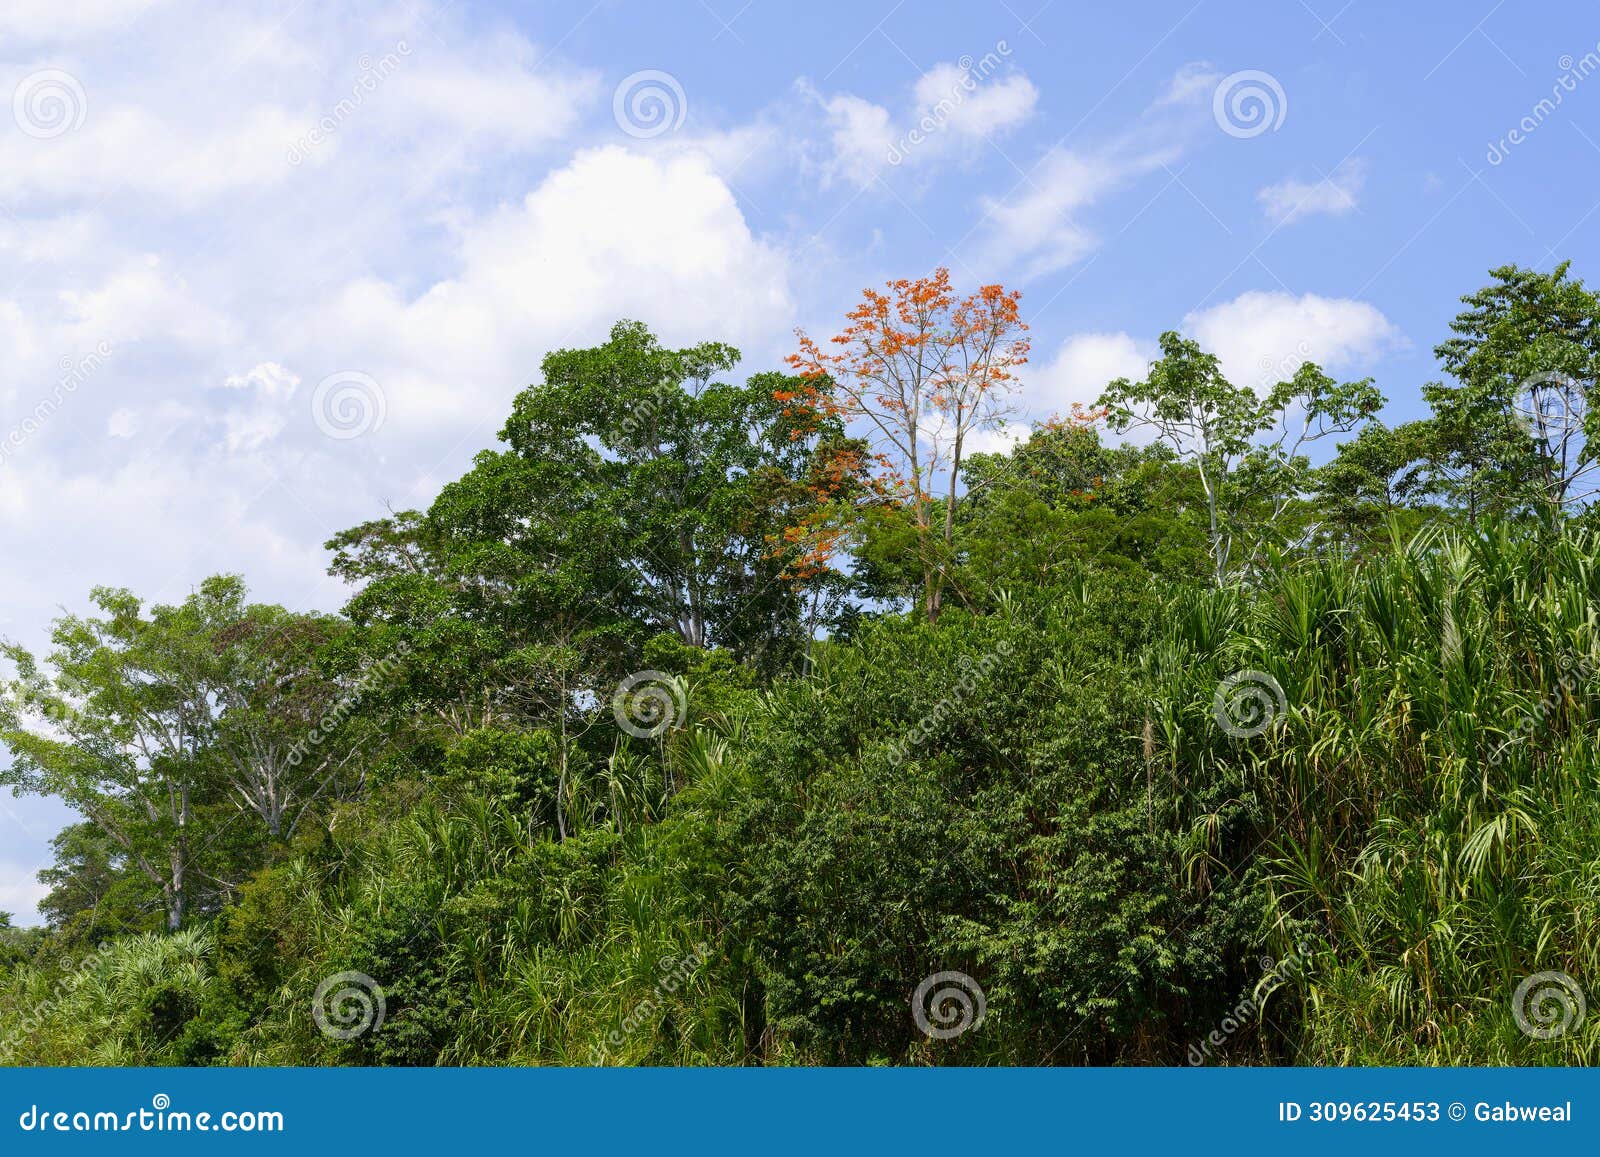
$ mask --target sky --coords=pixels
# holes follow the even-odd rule
[[[128,587],[155,603],[179,601],[210,573],[242,572],[256,597],[300,609],[338,609],[348,592],[326,574],[325,540],[340,529],[427,501],[486,447],[548,350],[598,344],[617,318],[643,319],[670,345],[722,339],[742,349],[744,373],[779,367],[799,328],[831,335],[863,287],[948,266],[959,289],[995,282],[1020,290],[1035,349],[1014,402],[1038,420],[1093,400],[1111,378],[1141,375],[1162,331],[1179,329],[1217,353],[1232,381],[1264,389],[1309,358],[1342,380],[1371,376],[1390,400],[1386,420],[1413,418],[1460,299],[1503,263],[1600,274],[1600,14],[1591,3],[1186,0],[1108,5],[1061,0],[508,4],[273,0],[6,0],[0,17],[0,179],[0,635],[43,649],[54,615],[86,610],[92,586]],[[73,816],[54,802],[0,795],[0,908],[32,923],[50,838]]]

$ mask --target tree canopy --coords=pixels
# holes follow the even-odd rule
[[[42,656],[8,642],[0,698],[1,785],[58,798],[78,815],[54,840],[40,930],[0,913],[0,1060],[37,1064],[937,1064],[1592,1063],[1600,1020],[1565,1017],[1558,1033],[1528,1033],[1523,981],[1553,974],[1580,990],[1600,975],[1592,865],[1599,856],[1600,554],[1592,497],[1598,299],[1565,267],[1493,270],[1436,349],[1443,379],[1407,389],[1428,407],[1394,422],[1373,380],[1339,381],[1309,361],[1261,391],[1228,380],[1214,351],[1175,331],[1139,379],[1118,378],[1073,412],[1005,428],[1006,409],[1029,403],[1023,298],[996,285],[961,294],[945,270],[867,291],[829,345],[802,335],[785,369],[740,374],[740,353],[716,340],[672,350],[639,321],[622,321],[595,347],[554,350],[512,401],[499,440],[423,509],[380,512],[326,543],[349,598],[340,614],[309,614],[253,600],[242,576],[213,575],[171,605],[96,587],[87,613],[62,615]]]

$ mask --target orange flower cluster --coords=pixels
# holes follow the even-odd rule
[[[870,489],[874,501],[891,499],[911,508],[929,567],[936,554],[935,537],[946,539],[957,498],[956,481],[967,438],[996,418],[992,395],[1002,393],[1031,349],[1020,316],[1020,293],[989,284],[962,298],[954,291],[947,268],[939,268],[929,277],[889,281],[882,290],[864,289],[860,303],[846,314],[846,327],[825,348],[803,331],[797,331],[798,351],[787,359],[798,379],[772,395],[800,430],[815,428],[808,418],[823,416],[861,424],[873,445],[876,474]],[[817,515],[798,528],[795,540],[811,543],[806,558],[820,566],[845,538],[837,512]],[[934,529],[934,481],[941,476],[948,480],[944,531]],[[834,469],[858,479],[865,475],[867,462],[858,456],[854,461],[832,463]]]
[[[827,352],[803,331],[797,331],[800,350],[787,359],[806,385],[800,390],[774,392],[778,401],[794,405],[796,412],[812,409],[834,416],[859,417],[877,408],[892,419],[905,422],[926,402],[936,410],[975,405],[980,395],[1013,378],[1012,369],[1025,363],[1030,344],[1019,335],[1028,329],[1019,313],[1020,293],[990,284],[959,300],[952,288],[948,269],[941,267],[930,277],[887,282],[885,292],[865,288],[862,302],[846,315],[847,327],[830,340],[841,352]]]

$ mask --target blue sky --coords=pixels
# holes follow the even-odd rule
[[[597,342],[618,316],[641,317],[674,343],[719,337],[741,346],[750,372],[777,365],[798,326],[829,333],[862,286],[947,265],[962,287],[996,280],[1021,290],[1036,350],[1016,403],[1035,419],[1092,399],[1110,376],[1139,372],[1161,330],[1180,327],[1214,348],[1235,380],[1263,387],[1308,357],[1342,378],[1373,376],[1391,400],[1389,419],[1412,417],[1457,301],[1498,264],[1573,261],[1579,275],[1600,276],[1600,15],[1591,4],[1381,3],[910,3],[483,4],[9,0],[0,16],[0,198],[0,511],[0,632],[38,647],[51,617],[103,582],[171,602],[216,570],[243,571],[260,598],[335,609],[345,594],[325,573],[324,539],[389,507],[420,506],[485,446],[548,349]],[[52,802],[0,798],[0,907],[30,919],[49,838],[69,816]]]

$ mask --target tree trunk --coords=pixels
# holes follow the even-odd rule
[[[185,867],[182,841],[170,851],[170,878],[163,890],[167,909],[167,925],[169,931],[175,932],[181,929],[185,914],[183,887]]]
[[[187,859],[187,825],[190,818],[190,800],[188,787],[184,786],[179,792],[178,830],[175,843],[170,852],[170,877],[168,893],[168,927],[170,931],[178,931],[182,927],[186,912],[184,885]]]

